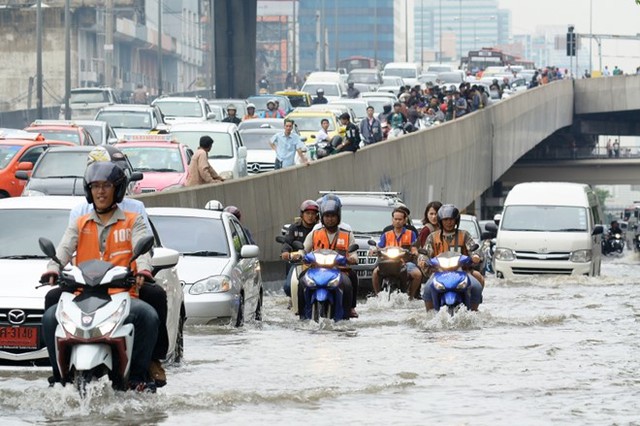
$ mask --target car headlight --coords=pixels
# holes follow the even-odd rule
[[[206,293],[213,293],[226,292],[230,290],[231,286],[231,281],[229,276],[223,275],[219,275],[217,276],[212,276],[196,282],[193,284],[189,290],[189,294],[198,295]]]
[[[219,173],[219,176],[226,180],[234,179],[233,178],[234,176],[232,171],[224,171]]]
[[[569,260],[572,262],[581,263],[590,262],[592,258],[592,251],[588,249],[584,249],[586,250],[578,250],[571,252]]]
[[[515,255],[513,251],[513,250],[506,248],[497,248],[495,251],[494,255],[496,260],[507,261],[511,261],[515,260]]]
[[[34,190],[25,190],[22,195],[23,196],[43,196],[47,195],[43,192]]]

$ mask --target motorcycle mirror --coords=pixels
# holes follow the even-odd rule
[[[59,265],[62,267],[63,266],[60,261],[56,256],[56,251],[54,246],[52,242],[48,239],[42,237],[38,239],[39,245],[39,246],[43,253],[50,257],[53,260]]]
[[[359,246],[356,244],[354,244],[348,247],[348,252],[350,253],[355,251],[358,250]]]
[[[298,241],[293,241],[292,246],[293,249],[296,250],[302,250],[304,249],[304,245],[302,242]]]
[[[476,243],[474,244],[472,244],[474,245],[470,247],[469,251],[471,252],[476,251],[479,247],[480,246]]]
[[[372,239],[370,239],[366,242],[370,245],[373,246],[377,245],[376,241]]]
[[[286,242],[285,238],[282,236],[276,236],[275,241],[281,244],[285,244]]]
[[[428,253],[426,249],[420,248],[419,250],[418,248],[418,253],[422,255],[428,255]]]
[[[154,238],[151,236],[146,236],[139,240],[134,248],[133,252],[133,256],[130,262],[131,264],[141,255],[150,251],[154,244]]]

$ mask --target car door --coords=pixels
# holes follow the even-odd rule
[[[49,145],[37,145],[28,148],[23,152],[15,163],[13,163],[12,170],[8,176],[11,176],[11,182],[15,181],[14,186],[11,190],[11,196],[17,196],[21,195],[28,180],[16,179],[15,177],[15,173],[18,169],[18,164],[21,163],[29,162],[34,166],[41,155],[45,152]]]
[[[232,236],[233,246],[236,253],[237,262],[233,269],[239,276],[245,291],[245,300],[247,312],[251,312],[255,309],[260,288],[261,281],[259,271],[259,260],[256,258],[242,258],[240,255],[242,246],[248,245],[248,239],[241,224],[235,218],[229,217],[229,224]]]

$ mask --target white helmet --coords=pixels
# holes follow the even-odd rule
[[[220,201],[216,200],[210,200],[205,204],[204,208],[208,210],[219,211],[223,211],[224,206],[223,205]]]

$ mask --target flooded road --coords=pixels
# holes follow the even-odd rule
[[[297,321],[287,309],[287,298],[281,293],[270,294],[265,301],[265,320],[262,324],[249,323],[240,331],[229,327],[190,327],[186,329],[184,363],[167,368],[169,384],[154,395],[113,392],[107,383],[91,384],[89,399],[81,402],[72,387],[47,389],[45,369],[0,369],[0,413],[3,425],[40,424],[73,425],[164,424],[168,425],[251,424],[417,424],[422,423],[504,425],[574,424],[579,425],[640,424],[640,301],[640,256],[627,252],[622,258],[605,259],[600,278],[574,277],[529,278],[516,281],[488,279],[480,313],[461,312],[451,319],[444,313],[427,315],[421,302],[409,302],[405,296],[363,300],[358,308],[361,318],[349,322],[316,324]]]

